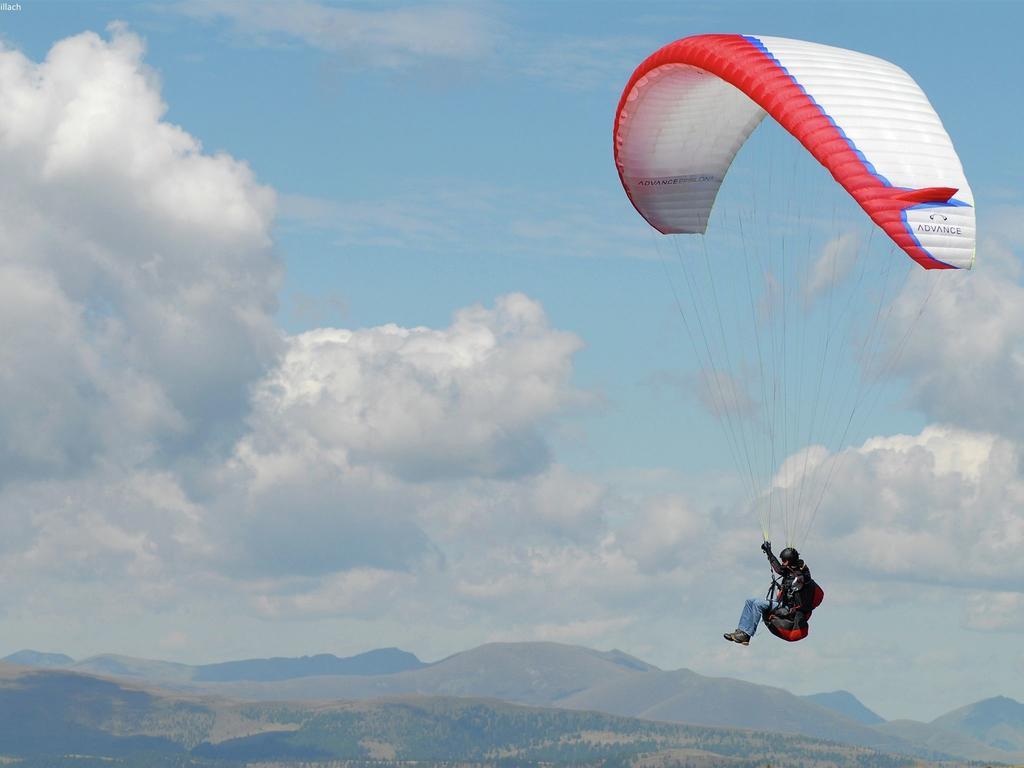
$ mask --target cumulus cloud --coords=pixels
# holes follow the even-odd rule
[[[131,464],[180,451],[225,448],[241,427],[248,387],[274,363],[281,338],[271,319],[282,274],[268,239],[274,204],[273,192],[257,183],[247,166],[225,155],[208,155],[187,132],[162,120],[166,111],[155,75],[142,64],[143,46],[138,38],[115,25],[108,40],[87,32],[56,43],[42,63],[33,63],[17,51],[0,49],[0,244],[5,328],[12,329],[0,342],[0,397],[18,406],[3,411],[3,479],[26,475],[59,477],[78,472],[105,457]]]
[[[996,435],[946,426],[930,426],[918,434],[873,438],[859,448],[849,449],[836,461],[831,486],[815,525],[815,537],[827,556],[867,578],[946,584],[1003,591],[1024,581],[1024,520],[1019,511],[1024,503],[1024,485],[1019,444]]]
[[[609,514],[621,506],[621,500],[614,497],[607,484],[589,476],[573,472],[558,464],[553,464],[537,475],[507,479],[489,478],[464,478],[455,482],[443,481],[422,488],[419,517],[432,532],[432,538],[453,551],[469,541],[472,547],[504,547],[513,539],[523,548],[553,541],[569,544],[595,544],[606,534]]]
[[[595,544],[572,544],[548,542],[531,546],[517,541],[469,554],[458,561],[453,593],[469,605],[477,616],[501,615],[508,622],[521,626],[581,621],[615,613],[621,617],[636,610],[637,601],[652,581],[638,570],[636,563],[619,548],[611,536]],[[536,599],[539,594],[545,595],[543,602]]]
[[[436,551],[414,517],[414,497],[400,485],[373,477],[371,473],[348,472],[313,451],[292,453],[293,445],[282,449],[282,454],[268,457],[247,456],[249,463],[233,462],[224,474],[222,492],[208,502],[211,511],[210,530],[218,544],[220,569],[242,580],[260,577],[287,579],[294,576],[314,578],[354,568],[372,568],[405,572],[422,560],[436,557]]]
[[[570,565],[567,546],[585,554],[606,534],[609,508],[617,504],[604,484],[550,463],[546,426],[588,399],[570,384],[572,357],[581,344],[575,335],[552,329],[540,304],[515,293],[498,299],[493,306],[461,309],[447,328],[319,329],[287,339],[288,351],[253,390],[246,430],[227,457],[194,476],[171,464],[158,472],[108,459],[86,477],[15,483],[0,499],[8,519],[8,575],[22,581],[36,569],[48,579],[105,580],[131,572],[141,590],[161,594],[215,582],[225,594],[238,593],[257,615],[296,618],[328,615],[331,609],[355,615],[393,588],[416,592],[413,577],[444,570],[480,546],[495,547],[517,541],[509,556],[527,563],[533,579],[545,579],[546,559]],[[474,561],[493,579],[497,561]]]
[[[136,471],[128,474],[117,468],[107,468],[85,477],[61,482],[43,481],[8,486],[0,498],[7,535],[4,542],[2,568],[11,585],[21,585],[9,594],[46,602],[51,583],[119,584],[130,579],[136,600],[145,604],[159,603],[185,586],[176,579],[189,580],[214,551],[204,529],[204,510],[186,497],[173,476],[166,472]]]
[[[587,398],[570,384],[573,356],[581,345],[577,336],[551,328],[541,305],[521,294],[501,296],[492,307],[474,306],[458,311],[447,328],[385,326],[355,330],[326,327],[291,337],[279,365],[254,390],[248,432],[237,444],[232,458],[210,476],[211,535],[220,545],[227,570],[238,575],[317,578],[352,569],[407,571],[444,564],[445,555],[436,542],[449,544],[470,532],[487,536],[500,530],[566,538],[591,538],[602,522],[602,489],[551,466],[545,426]]]
[[[737,560],[727,542],[746,540],[745,554],[756,553],[753,520],[713,515],[678,496],[657,495],[632,499],[619,497],[606,488],[605,517],[598,537],[577,540],[535,539],[524,533],[499,540],[475,537],[478,547],[451,547],[451,594],[478,617],[494,616],[515,627],[520,636],[553,636],[558,632],[583,638],[582,628],[599,636],[601,626],[611,635],[648,617],[670,615],[701,604],[706,593],[703,586],[709,568],[714,567],[721,587],[722,575]],[[536,595],[544,593],[545,599],[539,603]]]
[[[8,405],[0,416],[0,508],[6,533],[2,568],[22,604],[44,608],[84,583],[150,608],[164,605],[216,571],[219,548],[203,497],[202,474],[229,457],[245,426],[250,388],[275,366],[284,338],[273,319],[283,272],[269,239],[276,198],[243,163],[224,154],[209,154],[183,129],[167,122],[158,79],[145,65],[143,41],[116,24],[106,38],[88,32],[59,41],[39,64],[15,50],[0,48],[0,318],[6,330],[0,342],[0,396]]]
[[[551,329],[540,305],[519,293],[500,297],[493,308],[477,306],[459,310],[448,329],[408,328],[390,325],[361,330],[319,329],[293,337],[281,365],[256,391],[251,444],[266,443],[265,433],[277,443],[310,439],[324,454],[333,452],[353,466],[380,466],[402,479],[414,481],[459,476],[513,477],[538,472],[550,462],[549,450],[541,429],[548,417],[583,400],[569,382],[572,356],[582,345],[576,335]]]

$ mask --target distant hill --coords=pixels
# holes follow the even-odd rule
[[[834,691],[832,692],[814,694],[802,697],[815,703],[826,707],[848,718],[865,725],[876,725],[886,721],[867,707],[852,694],[846,691]]]
[[[939,751],[876,731],[819,704],[781,689],[732,679],[707,677],[688,670],[679,670],[672,672],[654,672],[606,682],[560,700],[556,705],[576,709],[595,710],[633,717],[708,726],[737,727],[801,735],[861,746],[935,758]]]
[[[88,658],[74,663],[69,669],[85,673],[142,680],[164,684],[187,683],[195,677],[195,668],[189,665],[171,662],[143,659],[118,655],[106,654]]]
[[[983,700],[951,712],[932,721],[931,725],[946,731],[975,739],[991,747],[1001,750],[1022,753],[1021,762],[1024,762],[1024,704],[1007,697],[1000,696]]]
[[[60,668],[69,666],[75,662],[71,657],[58,653],[47,653],[26,649],[3,657],[0,661],[23,666],[30,666],[42,668]]]
[[[64,654],[45,654],[30,650],[20,651],[2,660],[13,664],[43,668],[64,668],[82,672],[122,678],[136,679],[171,686],[180,686],[193,682],[274,681],[315,676],[356,675],[388,675],[403,671],[419,669],[427,666],[414,655],[396,648],[376,649],[356,656],[340,658],[330,654],[321,654],[309,657],[287,658],[252,659],[194,666],[185,664],[108,654],[91,657],[77,662]]]
[[[736,727],[792,734],[934,759],[942,753],[919,742],[909,742],[896,735],[879,732],[819,704],[779,689],[726,678],[709,678],[688,670],[666,672],[619,651],[601,652],[582,647],[551,643],[493,643],[454,655],[422,668],[383,676],[321,676],[262,682],[190,683],[188,689],[240,699],[267,701],[332,700],[368,700],[401,695],[484,697],[517,704],[587,710],[660,721],[717,727]]]
[[[171,695],[68,671],[8,668],[0,668],[0,759],[28,766],[109,766],[138,768],[205,767],[231,768],[249,763],[287,765],[317,761],[357,761],[349,767],[376,761],[414,762],[422,768],[446,765],[494,765],[499,758],[507,765],[534,766],[553,763],[630,768],[675,765],[746,768],[765,765],[822,768],[840,765],[864,768],[923,768],[919,760],[794,736],[661,723],[590,712],[520,706],[469,698],[411,697],[368,702],[306,703],[239,703],[217,698]]]
[[[242,680],[261,681],[273,681],[323,675],[388,675],[404,671],[419,669],[427,666],[414,655],[396,648],[385,648],[371,651],[350,657],[340,658],[330,654],[321,654],[310,657],[255,659],[197,666],[193,679],[202,682],[221,682]]]
[[[189,697],[212,696],[256,702],[281,702],[280,706],[314,706],[313,702],[345,701],[360,702],[407,696],[498,700],[512,704],[599,712],[613,716],[717,728],[743,728],[831,741],[863,748],[933,760],[945,757],[1023,764],[1021,704],[1010,699],[992,699],[956,711],[929,724],[909,721],[884,722],[849,693],[840,691],[801,698],[782,689],[728,678],[707,677],[686,669],[665,671],[620,651],[605,652],[557,643],[492,643],[428,664],[403,651],[389,647],[345,659],[326,654],[309,657],[259,659],[195,666],[104,654],[64,667],[163,687]],[[256,740],[285,738],[259,736],[259,731],[248,735]]]
[[[338,699],[361,700],[408,694],[492,698],[519,704],[549,705],[577,692],[612,679],[631,677],[657,668],[619,651],[601,652],[577,646],[538,642],[534,643],[493,643],[451,656],[418,669],[386,675],[362,676],[322,676],[290,679],[274,682],[237,682],[221,684],[195,683],[190,686],[192,690],[210,692],[235,698],[257,700],[327,700]]]
[[[157,721],[183,724],[186,731],[192,730],[191,720],[200,725],[203,717],[193,706],[158,697],[142,691],[124,687],[112,681],[61,671],[19,670],[15,667],[0,668],[0,753],[7,756],[56,755],[75,753],[116,757],[140,752],[161,753],[181,752],[181,732],[154,727]]]

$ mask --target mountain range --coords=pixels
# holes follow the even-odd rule
[[[219,698],[168,693],[148,686],[63,670],[4,665],[0,667],[0,763],[28,768],[241,768],[256,765],[273,767],[376,768],[413,764],[420,768],[513,768],[550,768],[557,765],[579,768],[757,768],[767,763],[780,768],[834,768],[839,765],[861,768],[922,768],[940,763],[792,735],[657,722],[596,712],[523,706],[467,697],[394,697],[365,702],[237,702]]]
[[[719,728],[739,728],[825,740],[861,748],[934,760],[944,758],[1009,763],[1024,763],[1024,705],[1007,698],[990,699],[964,707],[927,723],[901,720],[887,722],[844,690],[801,697],[779,688],[728,678],[708,677],[686,669],[665,671],[619,651],[604,652],[556,643],[493,643],[469,650],[428,665],[399,649],[382,649],[346,659],[325,655],[292,659],[260,659],[196,666],[116,656],[100,656],[76,662],[63,655],[22,651],[3,660],[10,663],[102,675],[160,686],[179,695],[204,695],[251,702],[370,701],[407,696],[497,700],[518,705],[602,713],[627,718]]]

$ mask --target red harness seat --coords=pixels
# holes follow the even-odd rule
[[[817,583],[812,581],[808,586],[813,586],[813,592],[810,602],[811,610],[806,611],[799,622],[795,621],[793,616],[778,616],[772,613],[771,609],[766,609],[763,613],[763,620],[765,625],[772,634],[789,642],[794,642],[804,639],[809,633],[809,626],[808,622],[814,609],[820,605],[824,598],[824,592]],[[773,588],[769,588],[770,596]]]

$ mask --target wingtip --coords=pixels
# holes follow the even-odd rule
[[[922,203],[947,203],[957,192],[959,188],[941,187],[931,187],[909,190],[903,190],[893,195],[893,198],[913,204]]]

